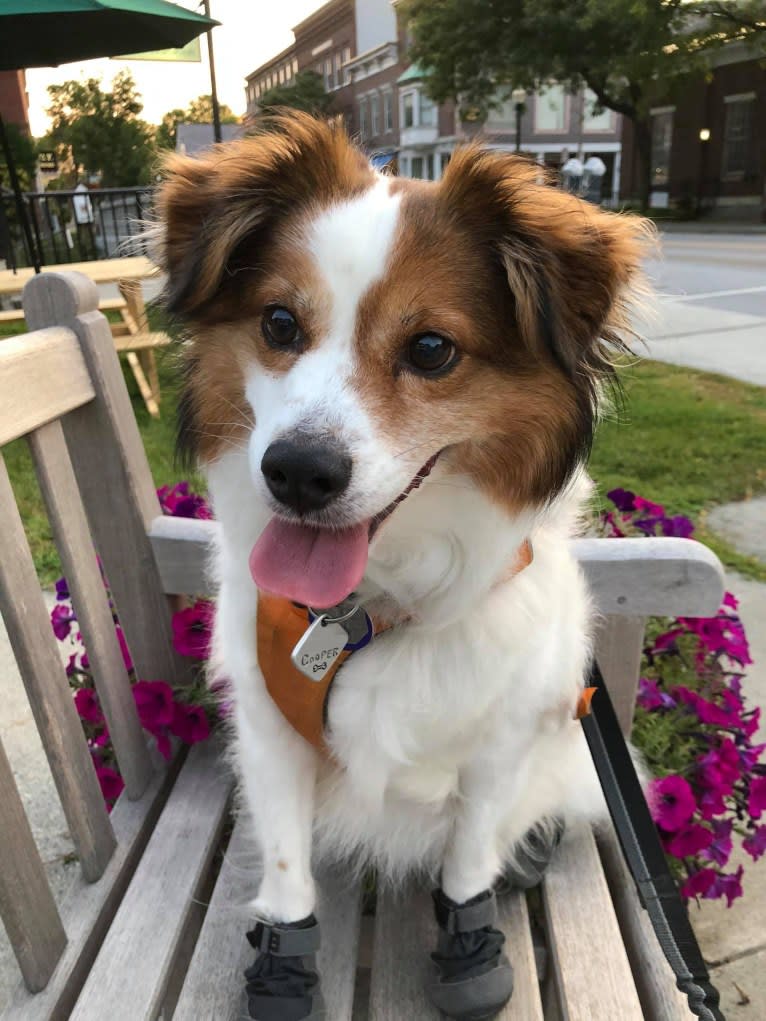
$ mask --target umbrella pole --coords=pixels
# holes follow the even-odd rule
[[[0,141],[8,169],[18,215],[36,274],[40,272],[40,262],[37,250],[33,239],[30,225],[13,156],[2,116],[0,114]],[[12,239],[9,240],[12,246]]]
[[[217,91],[213,48],[212,29],[209,29],[206,34],[207,38],[211,86],[211,98],[213,119],[214,137],[214,141],[219,144],[222,140],[222,135],[220,119],[220,112]],[[204,13],[207,18],[210,18],[210,9],[209,0],[203,0]]]

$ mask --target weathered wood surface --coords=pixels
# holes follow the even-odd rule
[[[180,683],[188,676],[188,667],[173,650],[169,607],[162,588],[146,529],[161,511],[107,321],[96,309],[98,295],[94,284],[83,276],[47,272],[31,280],[24,291],[24,306],[29,324],[35,327],[62,320],[76,332],[97,398],[66,416],[63,425],[95,547],[101,557],[133,659],[140,677]]]
[[[27,819],[4,748],[0,742],[0,916],[27,986],[34,993],[46,985],[64,949],[67,937],[45,874],[45,870]]]
[[[98,1018],[120,1021],[155,1018],[159,1012],[192,907],[205,880],[225,821],[232,785],[232,777],[222,761],[220,744],[215,738],[192,748],[91,970],[71,1016],[71,1021],[93,1021]]]
[[[115,840],[88,748],[60,657],[49,616],[37,579],[32,558],[4,461],[0,458],[0,605],[13,650],[76,849],[86,878],[93,881],[102,874],[115,847]]]
[[[327,1010],[327,1017],[343,1021],[351,1021],[354,995],[361,917],[361,883],[341,868],[318,869],[318,892],[317,915],[322,928],[322,943],[317,959]]]
[[[640,903],[634,881],[627,868],[612,823],[598,831],[597,841],[610,891],[635,980],[644,1015],[650,1021],[693,1021],[694,1016],[689,1008],[687,999],[676,986],[675,977],[661,949],[647,913]]]
[[[506,936],[505,949],[514,971],[514,989],[511,1001],[497,1017],[497,1021],[543,1021],[543,1012],[528,909],[525,894],[519,891],[515,891],[510,894],[498,897],[498,927]]]
[[[88,654],[100,703],[108,724],[110,737],[116,752],[120,770],[131,798],[139,798],[149,782],[152,770],[145,739],[132,694],[130,682],[117,637],[108,600],[60,422],[48,424],[30,434],[29,442],[41,490],[69,586],[78,622]]]
[[[6,339],[0,343],[0,370],[3,382],[2,400],[0,404],[0,446],[61,415],[92,400],[95,392],[81,354],[76,336],[71,330],[64,327],[55,327],[34,333]]]
[[[214,581],[210,569],[212,551],[219,532],[219,525],[213,521],[159,516],[152,521],[149,530],[149,536],[157,563],[163,588],[166,593],[189,594],[204,594],[214,590]]]
[[[0,1016],[1,1021],[59,1021],[68,1017],[131,877],[138,863],[177,773],[177,767],[175,763],[168,769],[157,769],[148,788],[139,801],[132,801],[123,795],[118,801],[110,817],[117,840],[117,847],[99,883],[89,883],[77,875],[64,900],[61,911],[68,940],[63,954],[46,988],[32,996],[22,983],[18,985],[7,1008]]]
[[[159,268],[145,256],[99,260],[43,266],[41,276],[51,272],[57,274],[75,272],[84,275],[96,284],[114,283],[124,279],[146,279],[158,275]],[[0,295],[17,293],[21,292],[27,283],[36,277],[33,267],[23,267],[15,271],[9,270],[0,270]]]
[[[543,880],[543,894],[552,968],[554,972],[562,1018],[566,1021],[645,1021],[592,832],[589,827],[583,826],[566,833]]]
[[[644,618],[612,616],[602,617],[597,626],[595,649],[596,658],[607,686],[623,733],[629,735],[632,727],[643,646],[645,623]]]

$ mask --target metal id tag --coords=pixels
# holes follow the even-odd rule
[[[292,650],[291,659],[296,668],[311,680],[318,682],[322,680],[329,669],[344,649],[349,638],[348,633],[340,623],[329,618],[327,614],[320,614],[311,624]]]

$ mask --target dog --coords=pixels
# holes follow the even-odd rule
[[[401,179],[376,172],[340,124],[295,113],[278,116],[263,131],[192,158],[173,156],[159,192],[159,260],[167,274],[166,305],[186,328],[178,443],[203,466],[221,532],[215,559],[218,594],[212,669],[234,686],[235,752],[244,801],[253,817],[263,857],[263,877],[252,907],[259,924],[248,936],[260,953],[247,975],[249,1016],[259,1021],[325,1017],[311,954],[319,943],[311,853],[375,866],[394,882],[413,870],[433,876],[439,938],[430,997],[450,1018],[492,1018],[512,994],[512,970],[494,922],[495,887],[503,875],[535,881],[563,825],[602,814],[603,801],[576,713],[591,652],[593,614],[584,580],[568,546],[591,490],[584,468],[603,397],[625,338],[648,228],[639,218],[608,213],[541,182],[539,166],[473,143],[455,152],[440,182]],[[314,706],[307,730],[292,704],[299,689]],[[350,653],[351,620],[367,644]],[[310,670],[333,674],[326,691]],[[294,638],[304,652],[289,659]]]

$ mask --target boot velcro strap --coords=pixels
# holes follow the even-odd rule
[[[247,939],[254,949],[280,957],[302,957],[317,952],[320,945],[320,930],[317,922],[305,927],[297,927],[259,920],[253,929],[247,933]]]
[[[475,899],[460,905],[448,900],[441,890],[436,890],[433,895],[436,919],[439,926],[443,931],[451,935],[470,932],[486,927],[494,927],[497,921],[497,905],[494,891],[488,891],[489,895],[480,895],[481,899]]]

